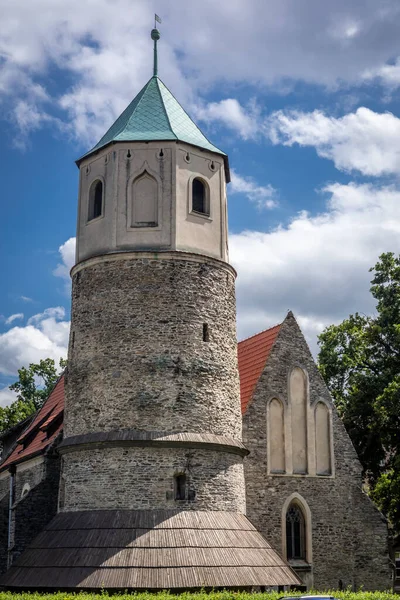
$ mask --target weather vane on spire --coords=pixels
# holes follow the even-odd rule
[[[158,29],[157,28],[157,23],[161,23],[162,22],[160,17],[156,14],[155,15],[155,23],[154,28],[151,32],[151,38],[153,39],[154,43],[154,57],[153,76],[157,76],[158,74],[158,67],[157,46],[157,42],[160,38],[160,33]]]

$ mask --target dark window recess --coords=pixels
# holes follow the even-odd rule
[[[195,178],[192,183],[192,210],[195,212],[207,215],[209,215],[209,212],[207,204],[206,188],[204,183],[199,179]]]
[[[175,500],[186,500],[186,475],[184,474],[180,474],[175,476]]]
[[[73,350],[75,343],[75,332],[72,332],[71,337],[71,347]]]
[[[209,342],[209,328],[207,323],[203,323],[203,341],[205,342]]]
[[[301,510],[298,506],[293,505],[289,507],[286,516],[286,537],[287,559],[301,559],[306,560],[305,529],[305,522],[303,514]]]
[[[89,214],[88,219],[89,221],[97,218],[102,215],[103,205],[103,183],[98,180],[92,184],[90,191],[89,198]]]

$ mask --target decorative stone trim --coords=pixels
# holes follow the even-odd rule
[[[200,254],[186,252],[160,251],[155,252],[145,251],[139,251],[137,252],[117,252],[95,256],[82,261],[78,263],[71,269],[70,273],[71,277],[86,267],[90,267],[101,263],[108,262],[126,260],[153,260],[157,261],[161,260],[170,261],[174,260],[198,263],[201,264],[209,264],[220,267],[232,275],[235,279],[238,273],[229,263]]]
[[[171,432],[160,432],[129,430],[123,430],[121,431],[97,432],[73,436],[64,439],[58,447],[59,452],[62,454],[79,450],[85,450],[90,446],[90,448],[132,446],[145,447],[196,448],[201,448],[209,450],[214,450],[245,456],[249,453],[243,443],[228,437],[205,433]]]

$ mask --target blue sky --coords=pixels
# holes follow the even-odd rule
[[[371,313],[374,309],[369,293],[370,269],[382,251],[400,252],[400,95],[400,5],[397,0],[338,0],[330,5],[319,0],[188,0],[79,0],[31,0],[10,0],[3,3],[0,39],[0,152],[2,180],[0,335],[0,405],[13,399],[6,386],[14,380],[18,367],[48,356],[58,359],[66,354],[70,306],[69,269],[73,263],[78,173],[74,161],[96,142],[151,76],[152,48],[150,33],[155,10],[162,18],[158,74],[213,143],[228,153],[234,177],[228,188],[231,263],[237,268],[238,334],[240,339],[282,321],[288,309],[293,310],[314,352],[317,335],[324,327],[356,311]]]

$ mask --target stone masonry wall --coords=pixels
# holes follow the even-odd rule
[[[282,512],[285,501],[294,493],[299,493],[308,505],[311,512],[312,532],[312,575],[314,586],[320,590],[338,588],[340,579],[344,586],[368,589],[388,589],[390,585],[387,526],[385,519],[363,492],[361,486],[361,466],[345,429],[332,404],[331,397],[316,367],[303,336],[293,316],[289,314],[281,329],[243,420],[243,441],[251,453],[245,460],[247,514],[251,521],[275,548],[278,552],[282,553]],[[288,375],[293,366],[299,366],[307,372],[309,377],[310,403],[321,398],[332,407],[333,431],[335,465],[334,476],[269,475],[267,459],[267,403],[273,396],[288,402]]]
[[[199,256],[182,261],[182,253],[154,255],[154,259],[142,258],[137,254],[100,257],[73,274],[72,323],[66,384],[65,436],[130,428],[142,430],[208,432],[241,439],[241,423],[236,333],[235,282],[234,274],[228,265]]]
[[[43,463],[24,470],[16,473],[15,482],[15,501],[13,507],[12,540],[12,560],[16,559],[26,547],[55,515],[57,511],[58,491],[60,472],[60,458],[55,454],[49,454]],[[21,499],[21,494],[25,483],[29,484],[32,489]]]
[[[245,513],[245,496],[243,480],[243,461],[240,456],[217,451],[170,448],[117,448],[106,447],[97,449],[85,450],[65,454],[64,459],[63,478],[65,482],[65,502],[63,510],[119,509],[148,509],[222,510]],[[174,500],[174,474],[186,473],[187,482],[187,501]]]
[[[0,480],[0,573],[6,572],[7,568],[8,546],[8,534],[9,500],[9,491],[10,479],[8,477]]]

